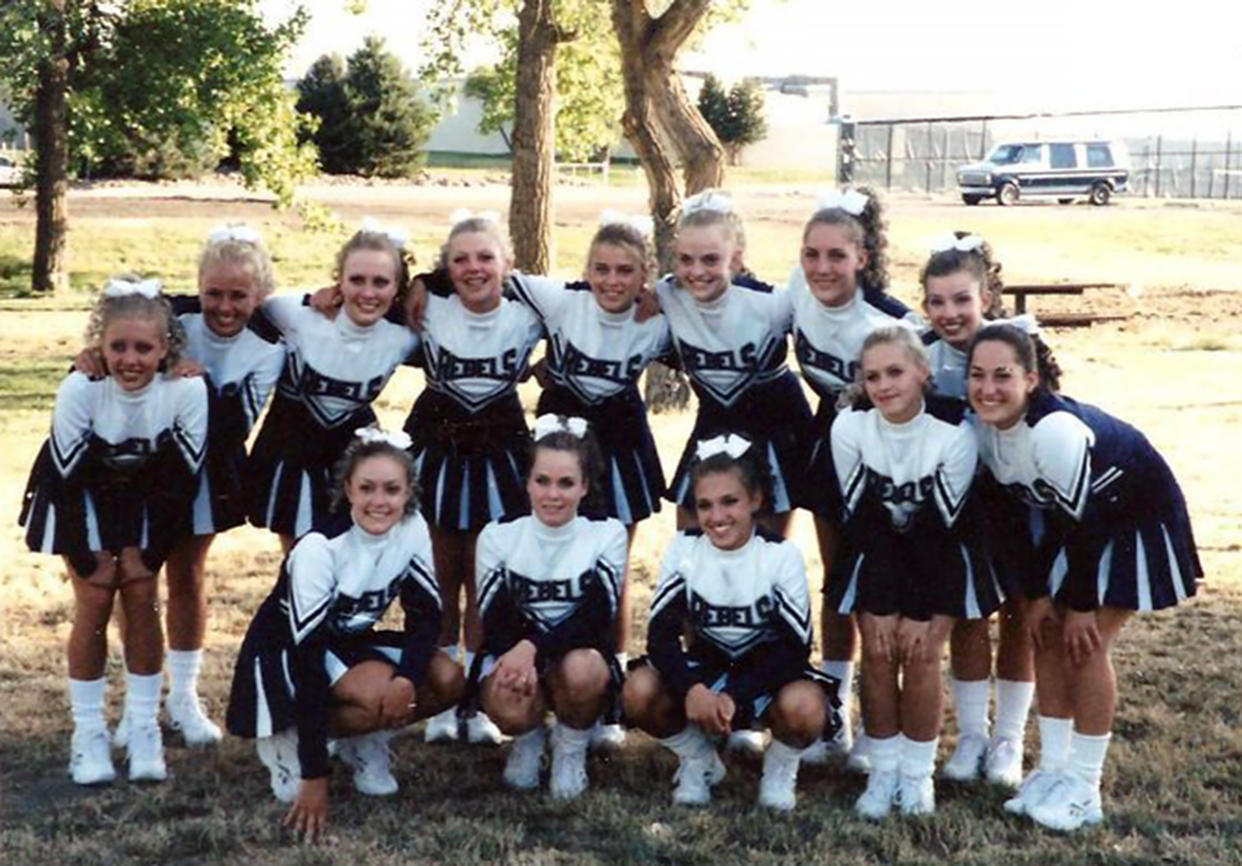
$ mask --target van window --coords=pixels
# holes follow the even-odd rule
[[[1112,167],[1114,164],[1110,150],[1108,146],[1104,144],[1088,144],[1086,148],[1086,158],[1088,167],[1095,168],[1101,168]]]
[[[1052,169],[1077,168],[1077,163],[1074,146],[1071,144],[1050,144],[1050,166]]]
[[[1041,161],[1042,145],[1025,145],[1021,157],[1021,163],[1025,165],[1038,165]]]

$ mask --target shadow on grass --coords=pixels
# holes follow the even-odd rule
[[[31,291],[32,263],[29,259],[7,254],[0,254],[0,299],[23,298],[34,297]]]

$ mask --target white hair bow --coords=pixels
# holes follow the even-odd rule
[[[209,244],[217,244],[232,241],[258,245],[261,241],[259,233],[252,227],[242,224],[225,224],[213,228],[208,235],[207,240]]]
[[[816,206],[816,210],[839,209],[854,216],[858,216],[862,214],[870,200],[867,195],[856,190],[851,189],[843,192],[834,189],[822,191],[818,197]]]
[[[533,438],[536,443],[549,435],[561,432],[566,432],[580,439],[584,437],[587,431],[588,425],[586,420],[580,417],[568,417],[563,420],[557,415],[549,413],[537,417],[534,425]]]
[[[729,433],[720,435],[710,439],[699,441],[696,445],[696,455],[699,460],[704,460],[721,453],[726,453],[730,457],[736,460],[748,451],[752,443],[747,439],[739,435]]]
[[[711,211],[725,214],[733,212],[733,206],[732,199],[727,195],[716,190],[707,189],[689,197],[683,202],[681,211],[682,217],[698,211]]]
[[[472,211],[466,208],[460,208],[452,211],[449,217],[450,225],[454,227],[467,220],[474,219],[481,220],[498,226],[500,223],[500,212],[493,210],[477,211]]]
[[[954,250],[967,253],[977,251],[982,247],[984,240],[981,236],[974,234],[968,234],[960,238],[952,233],[947,233],[932,239],[929,243],[930,252],[934,254]]]
[[[400,450],[406,450],[411,447],[412,441],[409,435],[404,431],[386,432],[376,427],[364,427],[355,429],[355,436],[364,443],[368,444],[377,443],[386,443]]]
[[[1039,326],[1035,317],[1030,314],[1022,314],[1010,318],[993,320],[984,324],[1004,324],[1013,326],[1021,330],[1029,336],[1034,337],[1039,335]]]
[[[115,278],[108,280],[104,287],[102,293],[104,297],[120,297],[132,294],[137,294],[147,298],[152,299],[158,296],[162,285],[160,280],[153,278],[135,282]]]
[[[360,231],[385,235],[398,249],[402,249],[408,240],[408,235],[404,230],[390,225],[384,225],[372,217],[365,217],[360,226]]]
[[[630,227],[645,237],[651,236],[653,229],[653,219],[649,216],[628,214],[614,209],[606,209],[600,213],[598,223],[600,227],[611,225],[620,225]]]

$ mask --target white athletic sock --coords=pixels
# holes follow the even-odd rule
[[[773,737],[771,741],[768,745],[767,753],[773,755],[773,761],[780,763],[791,761],[795,762],[800,761],[802,755],[807,749],[791,746]]]
[[[898,770],[902,753],[902,738],[900,734],[882,739],[869,737],[869,756],[871,763],[871,772],[894,772]]]
[[[179,650],[169,649],[166,653],[166,666],[169,677],[169,698],[195,700],[197,696],[197,684],[204,650]]]
[[[850,707],[855,666],[854,661],[823,659],[820,666],[823,672],[838,679],[840,683],[837,692],[837,697],[841,704],[840,713],[848,725],[848,715]]]
[[[1027,682],[998,679],[996,685],[996,715],[994,733],[997,738],[1006,738],[1022,742],[1029,712],[1034,694],[1034,682]]]
[[[573,751],[585,751],[589,746],[593,732],[593,728],[577,729],[566,725],[558,720],[556,738]]]
[[[106,726],[104,715],[104,701],[107,683],[106,678],[102,677],[97,679],[88,681],[69,679],[69,693],[71,712],[75,730],[85,730],[100,729]]]
[[[163,679],[162,674],[143,675],[127,672],[126,677],[126,711],[132,725],[156,724],[159,700]]]
[[[899,741],[900,759],[900,772],[905,776],[920,778],[930,776],[934,770],[935,760],[938,744],[938,737],[928,741],[914,741],[903,734],[899,734],[895,739]]]
[[[1039,715],[1038,722],[1040,737],[1040,750],[1039,769],[1047,771],[1057,772],[1067,768],[1069,760],[1073,730],[1072,719],[1050,717]]]
[[[703,751],[705,747],[710,748],[710,744],[701,728],[693,724],[688,724],[681,731],[669,737],[660,739],[660,743],[669,749],[680,758],[693,758]]]
[[[1070,772],[1082,779],[1098,790],[1100,786],[1103,766],[1111,737],[1111,733],[1102,735],[1087,735],[1072,731],[1068,762]]]
[[[990,686],[989,680],[965,681],[954,678],[951,682],[951,689],[959,735],[975,735],[981,737],[988,737],[988,709]]]

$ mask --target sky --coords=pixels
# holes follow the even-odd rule
[[[836,0],[754,0],[742,21],[712,30],[698,51],[683,54],[682,68],[714,72],[726,80],[755,75],[776,76],[797,74],[838,77],[848,107],[848,92],[877,90],[996,91],[1027,103],[1034,98],[1066,108],[1242,104],[1242,4],[1218,0],[1187,0],[1149,5],[1131,0],[1036,0],[1029,2],[962,0],[945,4],[920,0],[878,0],[869,4]],[[319,54],[334,52],[348,56],[369,33],[381,34],[410,67],[418,64],[419,25],[431,0],[368,0],[365,15],[349,15],[346,0],[301,0],[313,18],[287,69],[291,77],[300,76]],[[268,14],[288,13],[295,0],[262,0]],[[486,52],[475,52],[466,62],[483,62]]]

